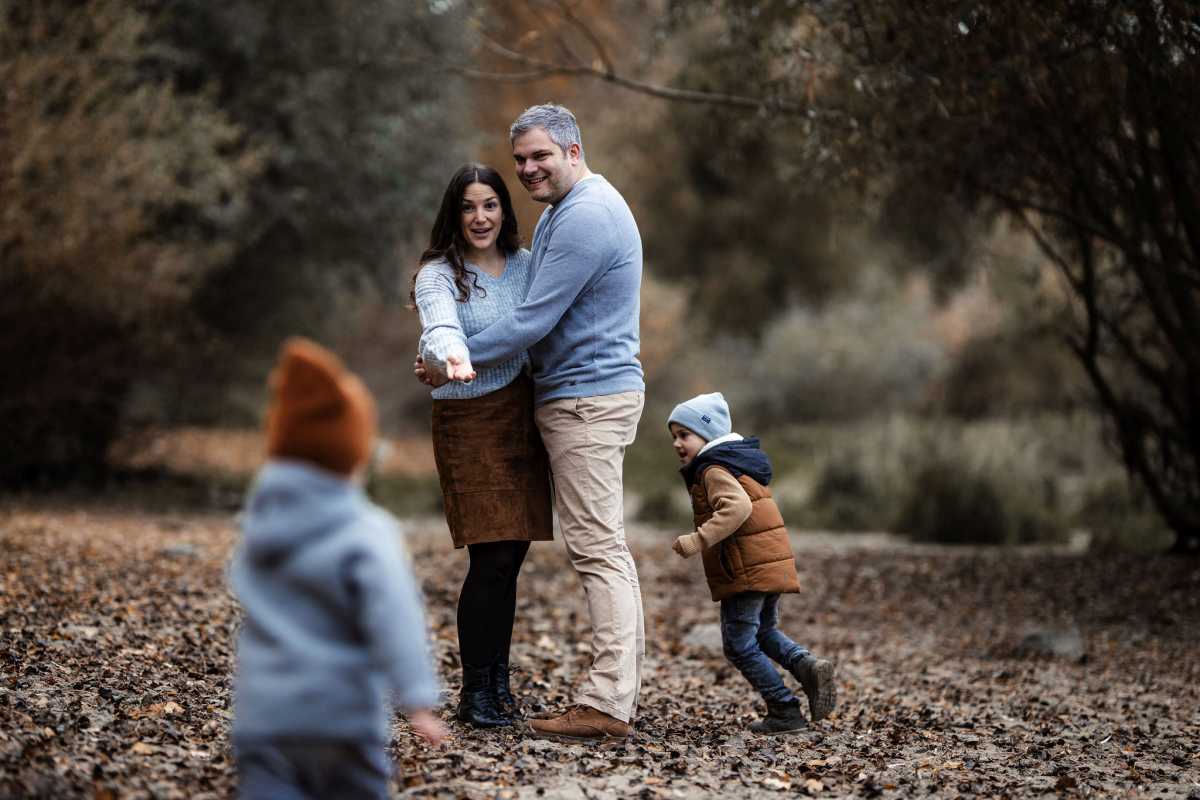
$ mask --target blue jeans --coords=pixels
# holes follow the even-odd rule
[[[366,742],[340,741],[308,742],[301,740],[263,740],[250,742],[235,742],[234,747],[237,764],[239,796],[243,800],[320,800],[324,798],[365,798],[387,800],[389,793],[390,764],[383,745]]]
[[[778,629],[779,616],[778,611],[779,595],[756,592],[746,592],[734,595],[721,601],[720,616],[724,655],[768,703],[780,704],[796,702],[797,698],[784,682],[771,661],[789,669],[810,654],[808,650],[794,642]]]

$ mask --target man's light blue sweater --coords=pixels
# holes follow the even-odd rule
[[[642,254],[640,234],[632,214],[623,198],[602,176],[594,175],[579,181],[561,201],[543,211],[535,230],[532,246],[532,280],[525,300],[509,315],[467,339],[472,364],[486,366],[507,360],[528,349],[531,357],[538,405],[556,399],[609,395],[629,391],[644,391],[643,373],[639,360],[639,313]]]

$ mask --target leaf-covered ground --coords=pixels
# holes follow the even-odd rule
[[[452,740],[439,751],[424,747],[398,721],[393,744],[397,793],[403,797],[529,798],[858,796],[875,797],[1200,797],[1200,564],[1164,558],[908,547],[885,537],[795,536],[804,593],[784,600],[784,627],[798,640],[839,663],[840,707],[831,718],[796,736],[760,739],[743,732],[761,707],[716,648],[716,607],[707,599],[698,561],[683,562],[670,552],[666,532],[630,530],[641,577],[647,617],[648,655],[636,738],[627,745],[598,749],[536,741],[516,731],[479,733],[452,723]],[[0,797],[227,797],[235,790],[227,735],[236,608],[223,583],[223,565],[236,539],[231,514],[155,513],[77,503],[70,511],[42,501],[0,513]],[[516,689],[538,710],[560,709],[589,659],[583,595],[558,543],[535,546],[522,578],[514,653]],[[436,519],[411,524],[409,542],[424,587],[448,695],[456,694],[454,604],[465,563]]]

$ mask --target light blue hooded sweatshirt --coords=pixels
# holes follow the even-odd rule
[[[238,740],[301,738],[389,742],[392,702],[405,710],[434,708],[438,702],[438,686],[429,655],[427,630],[422,604],[394,518],[370,502],[357,484],[303,462],[275,460],[263,466],[249,495],[242,524],[243,539],[230,566],[230,581],[245,613],[238,648],[233,735]]]

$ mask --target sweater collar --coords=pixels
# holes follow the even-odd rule
[[[553,210],[563,205],[569,199],[576,189],[586,183],[592,182],[597,179],[603,180],[603,175],[594,172],[575,182],[571,189],[560,199],[558,203],[549,205],[549,210]]]

